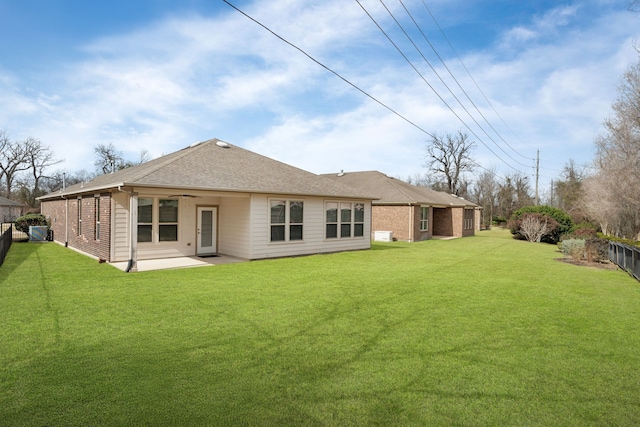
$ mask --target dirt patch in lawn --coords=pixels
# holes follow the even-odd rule
[[[609,261],[597,262],[588,262],[585,260],[576,260],[572,258],[568,257],[554,259],[559,262],[562,262],[578,266],[590,267],[593,268],[609,270],[615,270],[619,268],[617,265]]]

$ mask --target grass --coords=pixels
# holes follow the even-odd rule
[[[373,250],[188,269],[127,274],[54,244],[14,243],[0,271],[0,425],[165,425],[636,425],[640,424],[640,284],[625,273],[580,267],[554,261],[559,256],[554,246],[511,240],[507,231],[496,230],[461,240],[374,244]]]

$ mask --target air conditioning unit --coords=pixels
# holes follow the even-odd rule
[[[393,241],[393,235],[392,231],[375,231],[374,234],[374,241],[389,242]]]
[[[44,226],[30,226],[29,229],[29,241],[34,242],[43,242],[47,240],[48,231],[48,227]]]

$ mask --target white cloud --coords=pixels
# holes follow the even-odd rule
[[[51,145],[58,156],[67,158],[67,169],[93,169],[93,146],[111,142],[133,159],[145,148],[155,157],[179,149],[197,140],[218,137],[316,173],[377,169],[394,176],[408,176],[423,170],[424,145],[429,136],[348,85],[242,15],[227,9],[216,16],[183,15],[139,27],[135,32],[102,37],[80,46],[81,57],[64,65],[55,64],[38,80],[25,81],[14,72],[0,69],[0,103],[13,106],[0,112],[0,119],[14,137],[34,136]],[[615,86],[625,66],[636,57],[629,41],[640,34],[629,30],[638,19],[624,11],[603,13],[583,27],[575,23],[592,11],[574,5],[555,8],[530,22],[507,30],[495,44],[473,52],[462,58],[500,115],[519,136],[515,138],[479,93],[457,61],[447,59],[450,68],[494,127],[521,153],[532,157],[538,147],[559,166],[575,154],[587,158],[597,129],[615,95]],[[427,131],[445,133],[465,128],[389,44],[358,6],[340,1],[299,2],[281,0],[248,4],[247,12]],[[505,157],[465,114],[429,70],[424,76],[493,151]],[[511,170],[479,143],[475,154],[484,166]],[[389,18],[376,1],[363,3],[387,23]],[[441,71],[453,89],[457,86]]]

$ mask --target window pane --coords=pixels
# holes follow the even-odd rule
[[[302,240],[302,232],[303,226],[301,225],[291,225],[290,228],[290,233],[289,240]]]
[[[337,222],[337,203],[333,202],[328,202],[330,203],[326,203],[326,222]]]
[[[200,236],[201,240],[201,246],[204,248],[213,246],[213,212],[210,210],[203,210],[201,213],[201,232]]]
[[[326,238],[337,238],[337,224],[327,224],[326,227]]]
[[[356,203],[354,207],[355,207],[354,214],[354,221],[357,222],[364,222],[364,204],[362,203]]]
[[[285,226],[283,225],[274,225],[276,226],[271,226],[271,241],[284,241],[285,239]]]
[[[341,203],[341,222],[351,222],[351,213],[352,207],[351,203]]]
[[[178,222],[178,200],[159,200],[159,223]]]
[[[344,238],[345,237],[351,237],[351,224],[341,224],[341,233],[340,237]]]
[[[153,200],[150,198],[140,198],[138,201],[138,223],[152,223],[152,214]]]
[[[271,201],[271,224],[285,224],[285,217],[286,201]]]
[[[178,225],[159,225],[159,241],[177,241],[177,233]]]
[[[354,227],[354,237],[362,237],[364,234],[364,226],[361,222],[360,224],[355,224]]]
[[[293,201],[291,202],[290,203],[290,223],[297,224],[303,223],[303,202],[299,201]]]
[[[138,225],[138,242],[151,242],[152,240],[152,226],[150,225]]]

